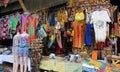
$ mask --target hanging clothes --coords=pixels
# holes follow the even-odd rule
[[[6,16],[3,22],[5,24],[3,24],[2,37],[3,40],[6,39],[6,38],[8,34],[8,16]]]
[[[107,24],[105,23],[110,22],[111,22],[111,20],[107,10],[103,10],[99,11],[94,11],[92,14],[91,18],[91,22],[93,22],[93,24],[95,32],[95,36],[96,42],[102,42],[100,41],[104,42],[105,42],[105,41],[107,34]]]
[[[49,21],[50,19],[49,24],[50,22],[50,26],[54,26],[55,24],[55,13],[52,13],[50,16]]]
[[[36,38],[36,32],[38,21],[38,17],[34,15],[30,15],[32,16],[28,18],[28,31],[29,37],[30,35],[29,41],[34,41]]]
[[[73,41],[73,47],[78,48],[82,48],[82,47],[84,43],[84,38],[83,25],[85,23],[80,22],[82,23],[77,22],[73,22],[73,26],[72,24],[74,32]]]
[[[85,42],[85,43],[87,46],[91,46],[92,42],[92,35],[91,28],[93,28],[93,24],[88,23],[86,29]]]
[[[28,23],[28,19],[30,16],[30,14],[22,14],[20,17],[20,28],[22,31],[26,31],[27,29]]]
[[[11,22],[12,30],[16,30],[16,27],[20,19],[20,14],[16,14],[11,17]]]

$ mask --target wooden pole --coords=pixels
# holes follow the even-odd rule
[[[24,3],[23,4],[23,0],[18,0],[21,7],[22,7],[23,11],[27,11],[27,9]]]

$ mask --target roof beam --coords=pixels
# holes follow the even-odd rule
[[[27,9],[24,3],[23,4],[23,0],[18,0],[21,7],[22,7],[23,11],[27,11]]]

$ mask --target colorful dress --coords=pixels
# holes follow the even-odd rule
[[[19,56],[23,57],[27,57],[28,55],[28,51],[29,45],[28,40],[28,36],[22,36],[21,34],[20,38],[19,47],[18,51],[19,53],[18,52]]]
[[[91,28],[93,28],[93,24],[88,23],[86,27],[86,32],[85,39],[85,43],[87,46],[91,46],[92,42],[92,33]]]
[[[15,16],[14,14],[11,19],[12,30],[16,30],[16,27],[20,19],[20,15],[19,14]]]
[[[28,14],[24,14],[20,16],[20,27],[22,31],[26,31],[28,26],[28,18],[31,16]]]
[[[14,55],[18,55],[19,42],[20,35],[15,35],[13,38],[13,45],[12,52]]]
[[[3,22],[4,22],[3,27],[2,34],[2,38],[3,40],[7,38],[8,32],[8,17],[6,16]]]
[[[30,38],[29,39],[28,37],[29,41],[34,41],[36,38],[36,31],[38,22],[38,18],[36,17],[31,16],[31,17],[28,18],[28,33]]]
[[[82,48],[82,47],[84,43],[84,34],[83,30],[84,32],[83,27],[83,23],[81,22],[82,23],[74,22],[73,21],[73,26],[72,24],[74,32],[73,41],[73,47],[78,48]]]

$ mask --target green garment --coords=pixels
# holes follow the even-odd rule
[[[16,30],[16,25],[17,27],[18,22],[20,19],[20,15],[19,15],[15,18],[14,16],[11,18],[12,30]]]

